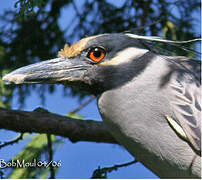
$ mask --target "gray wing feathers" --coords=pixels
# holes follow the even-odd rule
[[[176,80],[171,83],[172,94],[174,95],[174,99],[171,103],[173,107],[174,112],[179,123],[183,129],[186,135],[189,142],[191,143],[195,150],[200,151],[201,149],[201,103],[200,105],[201,100],[201,96],[200,87],[195,84],[197,83],[191,82],[187,83],[186,81],[182,81],[180,82]]]

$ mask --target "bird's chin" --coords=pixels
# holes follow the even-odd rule
[[[91,86],[89,84],[77,79],[78,80],[70,81],[65,81],[61,82],[63,85],[73,88],[73,91],[76,92],[81,92],[83,94],[89,95],[93,95],[97,96],[99,94],[97,90]]]

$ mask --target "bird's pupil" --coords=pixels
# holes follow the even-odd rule
[[[93,53],[95,57],[100,57],[101,55],[101,51],[97,48],[95,48],[94,51],[94,53]]]

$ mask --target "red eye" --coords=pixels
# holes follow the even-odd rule
[[[88,56],[92,61],[93,59],[93,61],[98,63],[99,62],[104,58],[106,54],[105,50],[99,47],[94,47],[96,48],[93,48],[89,51]]]

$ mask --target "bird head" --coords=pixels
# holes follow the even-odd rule
[[[50,84],[61,83],[65,85],[75,86],[83,90],[96,95],[101,93],[104,91],[120,86],[130,80],[136,75],[141,72],[152,57],[148,58],[143,58],[143,56],[152,56],[141,41],[133,37],[130,34],[116,33],[114,34],[104,34],[85,38],[71,45],[72,46],[66,45],[59,52],[57,58],[22,67],[4,76],[3,79],[5,82],[18,84],[37,83],[43,83]]]

